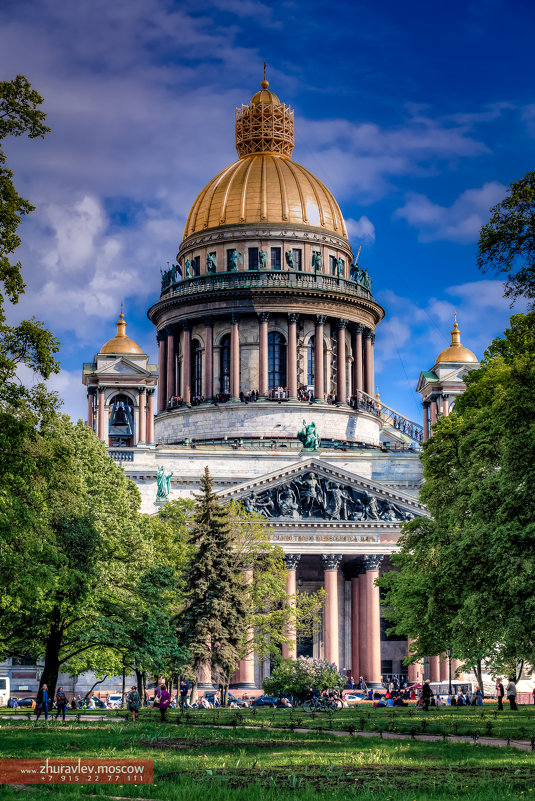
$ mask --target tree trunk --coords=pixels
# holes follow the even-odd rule
[[[59,656],[62,643],[63,633],[59,619],[59,612],[54,610],[53,616],[46,641],[44,667],[41,675],[40,686],[47,685],[49,698],[53,699],[55,695],[60,665],[60,660]]]
[[[483,699],[485,696],[482,676],[482,661],[478,660],[474,668],[474,672],[475,672],[482,695]]]
[[[95,687],[99,684],[103,683],[108,677],[106,674],[102,680],[98,680],[94,683],[90,689],[85,695],[84,697],[88,700],[91,696]]]
[[[125,693],[126,671],[126,666],[124,658],[123,660],[122,681],[121,706],[122,709],[124,707]]]
[[[515,683],[516,683],[520,680],[522,673],[524,664],[524,660],[522,660],[517,666],[515,673]]]
[[[143,690],[143,684],[142,675],[141,671],[137,670],[137,665],[135,669],[137,684],[138,692],[139,692],[141,699],[142,697],[142,702],[144,701]]]
[[[228,701],[229,684],[229,680],[227,677],[224,684],[220,685],[221,706],[226,709]]]
[[[197,701],[198,695],[197,678],[195,677],[192,684],[190,695],[190,703],[192,706],[194,702]]]

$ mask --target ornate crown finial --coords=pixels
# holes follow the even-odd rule
[[[269,85],[269,82],[267,81],[266,74],[267,63],[264,61],[264,75],[263,80],[261,84],[262,89],[268,89]]]

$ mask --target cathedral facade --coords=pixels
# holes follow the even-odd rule
[[[137,344],[127,337],[122,314],[115,335],[84,368],[83,380],[88,390],[88,422],[141,491],[144,512],[154,513],[165,500],[188,497],[198,489],[200,476],[207,465],[222,500],[240,500],[246,509],[261,512],[286,556],[288,594],[326,589],[323,622],[309,639],[296,637],[284,648],[284,656],[309,655],[326,657],[346,673],[377,687],[392,674],[403,674],[408,642],[387,637],[375,578],[389,568],[404,521],[428,514],[417,498],[422,479],[419,449],[438,416],[449,412],[466,370],[478,365],[475,355],[461,346],[456,322],[450,345],[418,382],[424,401],[423,425],[410,420],[383,403],[374,391],[374,340],[385,312],[372,296],[370,279],[351,247],[341,211],[329,188],[293,159],[294,114],[264,82],[248,104],[235,111],[237,160],[211,180],[192,203],[175,265],[162,276],[160,296],[147,312],[158,334],[158,366],[151,365]],[[234,683],[241,688],[258,688],[269,671],[268,663],[252,658],[242,662]],[[443,667],[435,656],[424,665],[411,666],[408,679],[440,678]]]

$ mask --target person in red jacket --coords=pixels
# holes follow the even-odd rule
[[[166,722],[166,713],[168,708],[170,704],[171,698],[170,693],[168,692],[165,684],[160,685],[160,693],[159,695],[160,699],[159,708],[160,710],[161,722]]]

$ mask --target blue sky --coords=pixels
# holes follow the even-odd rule
[[[120,303],[124,300],[130,335],[156,360],[155,334],[145,312],[158,296],[160,268],[176,256],[187,214],[199,190],[221,169],[234,160],[234,108],[248,101],[258,87],[266,59],[271,88],[296,111],[296,160],[317,174],[335,194],[345,216],[354,250],[362,244],[361,262],[371,273],[375,297],[385,307],[386,317],[376,333],[376,369],[382,400],[419,421],[416,379],[447,343],[456,308],[464,343],[481,356],[486,345],[505,328],[511,312],[495,275],[482,276],[475,265],[478,231],[510,183],[534,168],[535,122],[532,51],[535,6],[528,2],[481,0],[443,4],[384,2],[209,0],[95,0],[91,2],[48,0],[5,0],[0,7],[0,65],[3,80],[23,72],[44,97],[51,133],[44,141],[14,140],[5,147],[19,189],[38,209],[21,227],[26,296],[9,314],[14,319],[33,314],[60,336],[62,373],[50,383],[64,398],[67,413],[83,417],[86,405],[80,368],[113,334]]]

